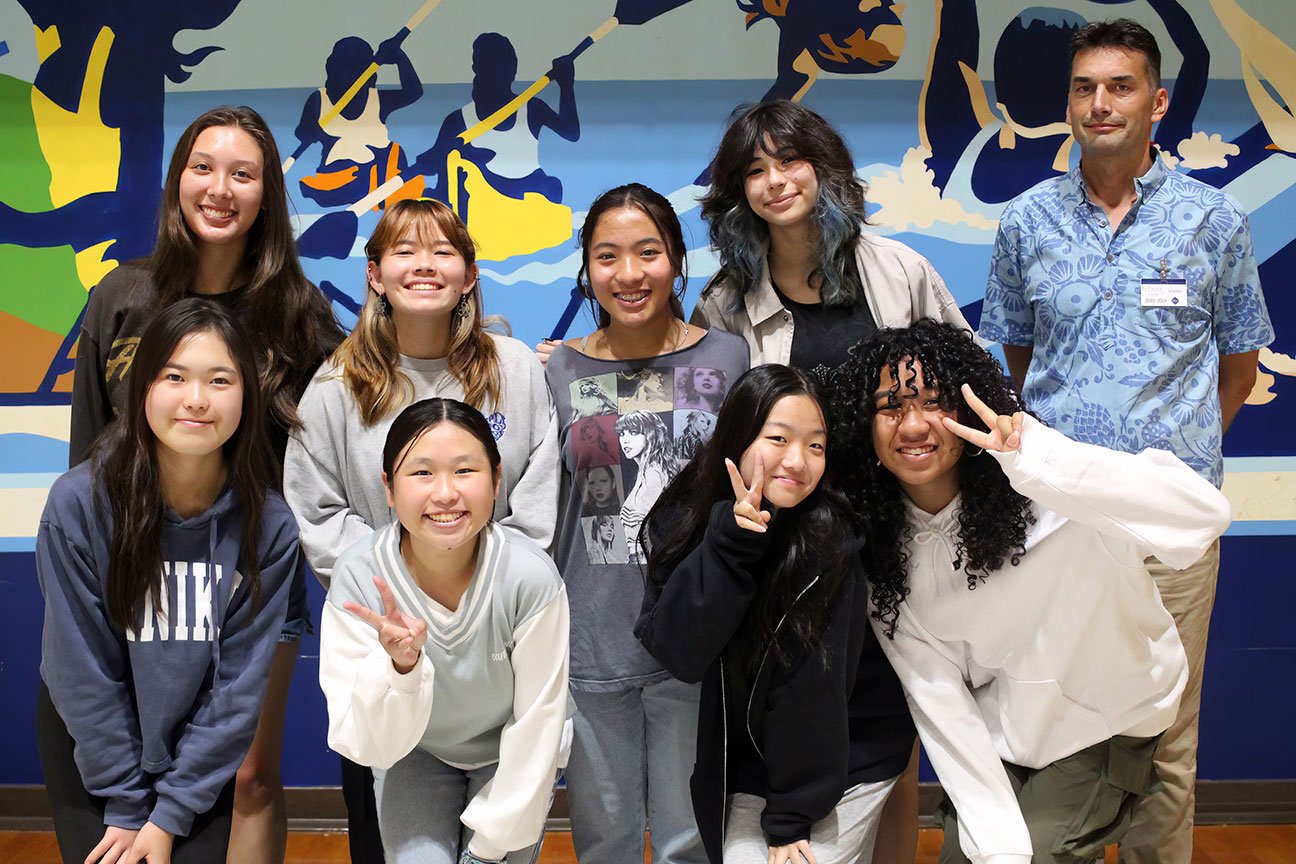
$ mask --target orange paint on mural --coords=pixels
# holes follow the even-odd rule
[[[57,356],[64,340],[64,335],[49,332],[4,312],[0,312],[0,332],[5,336],[0,342],[0,393],[31,393],[37,390],[45,376],[50,364]]]

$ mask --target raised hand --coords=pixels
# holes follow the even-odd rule
[[[771,512],[760,509],[762,497],[765,468],[762,455],[757,452],[751,487],[747,487],[739,470],[732,460],[726,459],[725,464],[729,474],[735,497],[734,514],[737,525],[743,529],[758,533],[764,533],[772,517]]]
[[[1024,416],[1024,412],[1017,412],[1010,416],[997,414],[977,397],[969,385],[964,383],[961,390],[967,404],[986,425],[989,431],[985,432],[968,427],[949,417],[942,418],[947,429],[972,444],[991,451],[1006,452],[1017,450],[1020,446],[1021,432]]]
[[[379,642],[391,659],[397,672],[403,675],[411,671],[418,662],[427,637],[427,625],[424,620],[408,616],[398,609],[394,595],[382,577],[374,576],[373,581],[379,591],[383,604],[383,614],[378,613],[351,601],[343,602],[344,609],[358,616],[377,631]]]

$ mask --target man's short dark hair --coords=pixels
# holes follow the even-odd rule
[[[1073,67],[1077,54],[1090,49],[1115,48],[1143,54],[1151,83],[1154,90],[1161,87],[1161,54],[1155,36],[1137,21],[1125,18],[1091,23],[1078,30],[1070,39],[1070,58]]]

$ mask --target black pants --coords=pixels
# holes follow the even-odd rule
[[[379,829],[374,786],[373,770],[340,756],[342,789],[347,810],[349,851],[352,864],[386,864]]]
[[[86,789],[74,760],[74,744],[42,681],[36,699],[36,722],[37,744],[48,797],[51,806],[60,853],[65,864],[82,864],[104,835],[106,828],[103,820],[107,799],[92,795]],[[209,812],[197,814],[188,837],[175,837],[172,856],[172,864],[225,864],[233,808],[235,780],[231,777]]]

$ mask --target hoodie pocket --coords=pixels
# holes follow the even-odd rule
[[[998,714],[1005,741],[1014,757],[1032,763],[1047,754],[1069,753],[1112,736],[1101,713],[1072,700],[1064,693],[1056,680],[1050,679],[1035,681],[1023,680],[1004,673],[998,680]]]

